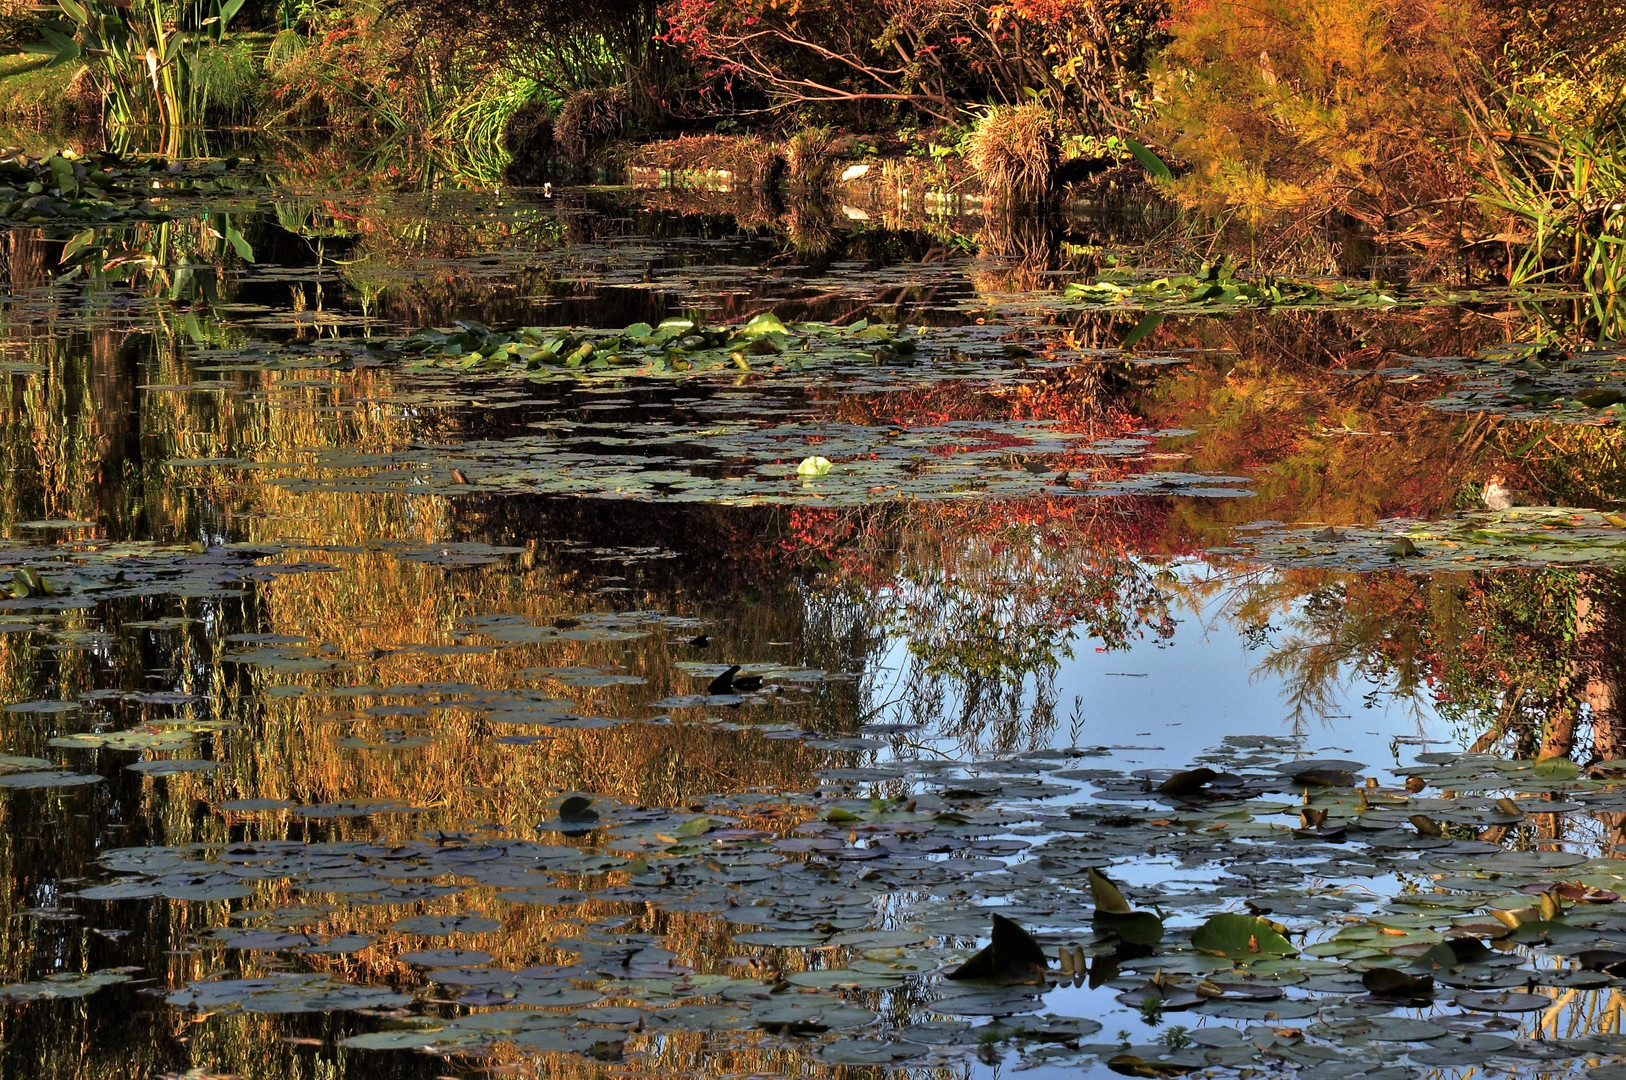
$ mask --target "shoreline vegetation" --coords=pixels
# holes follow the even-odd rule
[[[47,7],[0,6],[0,123],[73,132],[85,148],[198,157],[212,132],[387,146],[450,159],[453,171],[485,183],[594,182],[762,195],[771,203],[843,202],[842,191],[882,192],[929,212],[1027,213],[1069,200],[1160,205],[1188,238],[1203,238],[1212,257],[1244,255],[1267,272],[1337,271],[1518,286],[1565,283],[1588,293],[1602,337],[1618,332],[1626,270],[1626,1],[1267,0],[1244,8],[1214,0],[960,0],[924,6],[892,0],[782,4],[758,0],[494,0],[134,0],[58,0]]]

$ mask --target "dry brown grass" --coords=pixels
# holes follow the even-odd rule
[[[989,201],[1009,205],[1038,203],[1047,200],[1054,190],[1056,172],[1059,167],[1059,144],[1053,118],[1047,110],[1035,104],[1015,107],[1003,106],[991,108],[975,127],[971,140],[968,157]]]
[[[579,91],[566,100],[553,124],[553,135],[557,144],[564,152],[577,161],[584,161],[595,144],[622,134],[626,122],[627,102],[625,91],[620,88]]]
[[[835,138],[830,128],[814,127],[797,131],[786,143],[787,179],[792,186],[805,189],[823,189],[831,186],[836,177]]]
[[[784,167],[784,161],[776,145],[752,136],[713,135],[679,137],[648,144],[639,148],[631,162],[634,166],[650,167],[668,171],[676,178],[688,173],[698,177],[714,170],[728,171],[733,177],[733,187],[767,188],[777,181]]]

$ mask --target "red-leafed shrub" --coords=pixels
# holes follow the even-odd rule
[[[287,120],[320,122],[339,130],[401,130],[424,126],[430,73],[422,58],[406,39],[398,23],[358,14],[320,26],[306,39],[287,31],[272,45],[268,90],[270,99]]]

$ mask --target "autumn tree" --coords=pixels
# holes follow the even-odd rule
[[[843,107],[852,112],[911,109],[945,122],[957,122],[971,105],[1037,101],[1098,128],[1114,124],[1134,100],[1135,82],[1157,41],[1164,10],[1161,0],[1004,0],[989,5],[978,0],[739,0],[670,0],[663,10],[670,27],[667,37],[702,65],[721,89],[758,91],[775,107]]]

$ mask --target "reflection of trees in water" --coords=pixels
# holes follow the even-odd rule
[[[1499,321],[1456,309],[1432,308],[1375,314],[1359,311],[1243,311],[1200,318],[1170,317],[1151,338],[1157,348],[1203,350],[1177,369],[1162,372],[1125,404],[1150,427],[1191,429],[1202,433],[1188,440],[1168,440],[1159,449],[1191,452],[1190,471],[1251,475],[1255,497],[1245,500],[1192,500],[1179,508],[1190,536],[1215,536],[1228,526],[1262,519],[1317,520],[1336,525],[1396,516],[1434,516],[1449,512],[1463,489],[1499,469],[1512,480],[1523,480],[1522,470],[1510,460],[1531,450],[1536,431],[1505,439],[1495,417],[1441,413],[1425,403],[1450,389],[1449,380],[1428,378],[1395,381],[1370,372],[1404,355],[1468,355],[1502,341],[1509,330]]]
[[[1428,578],[1421,582],[1403,575],[1337,575],[1289,573],[1256,576],[1241,589],[1232,615],[1246,637],[1268,650],[1255,671],[1282,681],[1290,721],[1301,731],[1309,720],[1336,716],[1348,685],[1365,680],[1375,688],[1366,695],[1368,705],[1385,696],[1407,705],[1419,719],[1429,707],[1427,688],[1434,682],[1439,645],[1435,632],[1418,616],[1441,611],[1439,589]]]
[[[1322,571],[1259,575],[1240,583],[1230,614],[1245,634],[1269,648],[1257,671],[1282,680],[1294,721],[1331,717],[1351,682],[1369,683],[1368,704],[1385,697],[1407,704],[1416,717],[1432,709],[1453,726],[1462,742],[1477,751],[1504,750],[1521,757],[1575,754],[1583,759],[1610,760],[1626,757],[1626,720],[1621,711],[1621,683],[1626,664],[1626,576],[1619,571],[1552,569],[1497,572],[1408,574],[1399,571],[1346,574]]]
[[[925,725],[920,737],[950,741],[967,755],[1019,752],[1047,742],[1056,725],[1056,675],[1079,637],[1095,638],[1100,648],[1119,649],[1148,634],[1163,640],[1173,635],[1173,621],[1165,582],[1157,568],[1133,557],[1125,547],[1075,521],[966,520],[953,511],[922,508],[891,530],[870,535],[878,559],[840,589],[810,596],[811,604],[844,620],[873,626],[866,657],[853,657],[865,675],[864,695],[870,720]]]

